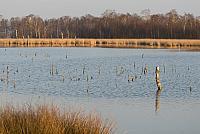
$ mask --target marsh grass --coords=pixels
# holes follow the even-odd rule
[[[200,47],[200,40],[192,39],[91,39],[85,38],[77,39],[79,38],[63,39],[47,39],[43,38],[39,39],[31,38],[33,39],[24,39],[20,38],[16,39],[12,38],[8,39],[0,39],[0,47],[94,47],[113,48],[144,48],[148,49],[148,48],[152,49],[152,48],[179,49],[184,49],[188,50],[195,49],[199,49]]]
[[[113,127],[114,129],[113,123],[104,121],[98,115],[94,114],[86,114],[82,112],[61,112],[60,109],[54,106],[49,106],[43,105],[45,106],[25,106],[21,108],[17,108],[10,106],[5,106],[2,108],[0,108],[0,133],[3,134],[109,134],[114,133]]]

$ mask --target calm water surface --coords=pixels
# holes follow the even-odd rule
[[[200,130],[199,126],[200,122],[200,67],[200,52],[184,52],[167,50],[123,49],[84,48],[2,48],[0,51],[0,94],[1,104],[12,103],[18,105],[26,103],[53,103],[62,107],[67,106],[73,106],[88,111],[94,111],[102,115],[102,117],[111,119],[117,123],[118,133],[139,134],[153,134],[157,133],[168,134],[186,134],[190,133],[195,134],[199,134]],[[158,93],[155,78],[155,67],[160,66],[160,78],[163,90]],[[145,66],[148,71],[144,74]]]

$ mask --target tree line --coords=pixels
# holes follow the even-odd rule
[[[157,39],[161,38],[166,39],[200,39],[200,17],[194,16],[193,14],[187,13],[182,15],[178,14],[176,10],[172,10],[165,14],[151,14],[149,10],[143,10],[141,15],[135,14],[126,13],[126,14],[116,12],[112,10],[107,10],[99,17],[88,14],[84,16],[79,17],[75,17],[65,16],[58,18],[44,19],[38,16],[32,14],[24,17],[13,17],[9,19],[6,19],[0,16],[0,38],[153,38]]]

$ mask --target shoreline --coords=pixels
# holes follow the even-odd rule
[[[200,50],[200,40],[179,39],[85,39],[81,38],[73,39],[59,39],[61,38],[53,39],[47,39],[43,38],[39,39],[32,38],[30,39],[26,38],[22,39],[23,38],[16,39],[12,38],[9,38],[5,39],[0,39],[0,46],[1,48],[14,47],[92,47],[111,48],[137,48],[156,49],[177,49],[196,50]]]

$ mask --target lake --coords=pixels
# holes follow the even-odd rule
[[[0,97],[1,105],[10,104],[19,105],[27,103],[40,104],[46,103],[50,104],[52,103],[62,107],[72,107],[75,109],[81,109],[85,111],[98,113],[104,118],[116,122],[117,133],[121,134],[153,134],[157,133],[168,134],[200,134],[200,115],[200,52],[189,52],[177,50],[163,49],[123,49],[101,48],[0,48]],[[160,67],[160,79],[162,86],[162,91],[158,92],[156,83],[155,74],[156,65]]]

